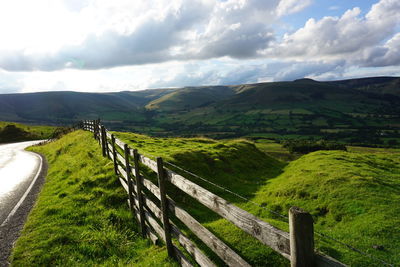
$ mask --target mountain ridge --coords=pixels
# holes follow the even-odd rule
[[[118,130],[135,131],[153,135],[205,135],[217,138],[245,136],[255,136],[269,138],[288,138],[305,135],[309,138],[332,138],[349,142],[354,132],[360,132],[359,141],[364,139],[374,143],[387,142],[387,138],[398,138],[400,127],[400,77],[369,77],[365,78],[334,81],[317,81],[306,78],[293,81],[272,82],[223,86],[196,86],[180,88],[152,89],[137,91],[126,91],[107,93],[51,92],[20,94],[0,94],[0,120],[35,123],[70,124],[82,119],[92,119],[101,118],[108,127]]]

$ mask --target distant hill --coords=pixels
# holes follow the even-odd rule
[[[400,79],[396,77],[373,77],[369,78],[353,79],[347,80],[330,82],[335,86],[338,86],[346,88],[351,88],[367,92],[382,94],[388,94],[393,95],[400,96]]]
[[[94,118],[107,116],[112,117],[114,113],[121,113],[121,117],[136,110],[152,99],[161,96],[164,91],[150,92],[144,94],[133,92],[103,93],[56,92],[31,93],[27,94],[8,94],[0,95],[0,119],[5,120],[48,122],[70,122],[85,118]]]
[[[154,135],[206,135],[219,138],[245,136],[259,138],[295,138],[299,137],[336,139],[352,143],[368,142],[374,144],[383,144],[398,138],[400,129],[400,77],[372,77],[368,78],[323,82],[307,79],[301,79],[290,82],[275,82],[225,86],[208,86],[105,93],[54,92],[22,94],[8,94],[0,95],[0,120],[39,123],[67,124],[82,119],[102,118],[108,126],[117,130],[132,130]]]
[[[146,109],[150,110],[167,111],[177,111],[195,108],[202,107],[209,105],[228,98],[235,94],[234,88],[227,86],[211,86],[209,87],[191,87],[173,90],[173,91],[158,98],[152,101],[146,105]]]

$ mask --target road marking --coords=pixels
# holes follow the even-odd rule
[[[1,227],[2,227],[8,223],[8,222],[18,209],[21,205],[31,190],[36,181],[40,174],[42,170],[42,158],[36,154],[35,153],[31,153],[34,155],[39,158],[40,162],[37,174],[35,176],[30,185],[27,189],[24,194],[19,201],[14,207],[7,217],[0,226]]]

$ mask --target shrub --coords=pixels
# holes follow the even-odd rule
[[[57,127],[54,131],[51,137],[51,139],[59,139],[63,136],[73,131],[74,129],[71,127]]]
[[[0,129],[0,143],[13,142],[28,140],[33,140],[39,138],[34,134],[30,133],[22,129],[15,126],[15,125],[9,124],[11,125],[7,125],[2,129]]]
[[[283,141],[283,147],[284,147],[288,149],[290,153],[296,153],[305,154],[316,151],[321,150],[340,150],[347,151],[346,146],[340,143],[323,140],[316,141],[306,140],[287,140]]]

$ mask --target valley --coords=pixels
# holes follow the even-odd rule
[[[276,82],[230,86],[208,86],[107,93],[52,92],[44,93],[0,95],[0,120],[18,121],[27,123],[71,124],[81,119],[92,119],[101,118],[109,128],[122,131],[132,131],[157,136],[206,136],[218,139],[244,137],[255,139],[265,138],[277,140],[301,138],[335,140],[346,144],[389,147],[399,145],[400,131],[400,78],[392,77],[374,77],[339,81],[320,82],[309,79],[302,79],[291,82]],[[25,111],[24,107],[29,107],[29,112]]]

